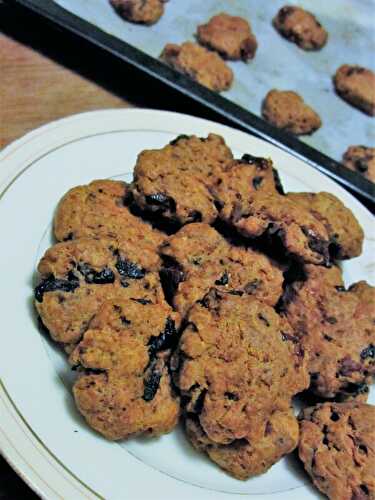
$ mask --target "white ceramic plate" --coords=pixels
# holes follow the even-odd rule
[[[372,215],[352,197],[332,181],[302,162],[269,144],[243,133],[212,122],[178,114],[146,110],[118,110],[95,112],[73,116],[38,129],[3,150],[0,156],[0,215],[2,244],[0,251],[0,290],[2,314],[0,360],[0,446],[5,457],[38,494],[49,499],[60,498],[70,499],[99,498],[133,500],[164,499],[234,499],[248,496],[254,499],[270,500],[319,498],[298,462],[290,457],[285,458],[263,475],[244,482],[233,479],[191,448],[180,429],[162,438],[152,440],[136,439],[121,443],[109,443],[87,427],[75,409],[70,391],[71,373],[60,351],[38,331],[32,300],[36,262],[52,242],[51,223],[54,209],[62,194],[73,186],[86,183],[96,178],[113,178],[130,179],[137,154],[144,148],[160,147],[181,133],[204,135],[210,132],[222,134],[237,156],[247,152],[254,155],[272,157],[287,190],[331,191],[353,210],[366,232],[364,251],[361,257],[343,264],[346,283],[365,279],[375,284],[374,244],[375,239]]]

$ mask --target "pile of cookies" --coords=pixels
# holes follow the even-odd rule
[[[186,41],[180,45],[170,43],[165,46],[160,56],[161,60],[173,68],[212,90],[219,92],[227,90],[231,87],[234,77],[232,69],[226,64],[226,60],[247,62],[255,57],[258,43],[248,20],[222,12],[214,16],[206,23],[198,26],[195,35],[197,42]],[[271,89],[264,97],[261,108],[261,116],[271,124],[294,135],[302,135],[311,134],[322,126],[322,120],[316,111],[304,101],[303,97],[291,90]],[[270,22],[281,36],[305,51],[320,51],[327,43],[328,33],[312,13],[298,6],[286,5],[278,11]],[[335,92],[346,102],[371,116],[375,116],[375,73],[369,69],[356,65],[344,64],[338,68],[332,79]],[[156,23],[164,13],[165,0],[109,0],[111,5],[122,18],[130,22],[150,25]],[[342,157],[342,164],[375,183],[375,147],[358,145],[349,147]]]
[[[374,408],[365,403],[369,385],[375,373],[375,289],[363,281],[346,288],[337,261],[360,256],[364,234],[352,212],[330,193],[284,193],[280,178],[271,160],[247,154],[236,160],[222,137],[211,133],[205,138],[181,135],[161,149],[144,150],[138,155],[132,183],[101,179],[69,190],[59,203],[54,220],[54,235],[59,242],[46,251],[38,266],[40,277],[35,293],[35,304],[42,324],[54,340],[63,346],[77,375],[73,390],[76,405],[91,427],[109,439],[118,440],[141,434],[155,436],[171,431],[182,417],[189,441],[231,475],[243,480],[263,472],[299,445],[300,457],[316,485],[331,498],[374,498],[375,492],[373,477],[374,458]],[[292,397],[305,390],[319,403],[301,413],[298,421],[292,410]]]

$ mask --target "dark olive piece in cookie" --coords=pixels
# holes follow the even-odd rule
[[[156,23],[164,13],[164,6],[165,0],[109,0],[110,3],[119,15],[126,20],[131,22],[149,25]]]
[[[116,298],[133,298],[149,300],[153,303],[163,302],[164,298],[158,274],[152,271],[155,259],[129,242],[118,243],[114,240],[96,240],[89,237],[76,240],[59,243],[48,249],[38,265],[39,283],[35,290],[35,304],[42,321],[54,340],[65,345],[77,343],[101,305],[104,301]]]
[[[308,381],[303,352],[295,342],[293,331],[285,320],[276,314],[273,308],[248,295],[238,296],[211,290],[201,301],[192,307],[186,319],[186,326],[171,365],[175,373],[175,380],[184,398],[188,434],[194,446],[206,452],[211,459],[235,477],[242,479],[264,472],[285,454],[293,450],[297,444],[298,432],[295,418],[290,409],[291,397],[307,387]]]
[[[375,496],[375,407],[364,403],[351,402],[347,403],[326,403],[305,409],[299,416],[300,428],[299,456],[302,461],[307,472],[317,488],[331,500],[373,500]]]
[[[197,37],[199,42],[207,47],[216,51],[225,59],[237,60],[241,59],[244,61],[254,58],[257,47],[257,42],[255,37],[251,30],[250,24],[244,18],[223,13],[214,16],[205,24],[198,26],[197,33]]]
[[[304,101],[300,95],[292,91],[281,91],[273,89],[266,96],[262,104],[262,114],[263,118],[276,127],[296,135],[302,135],[311,134],[321,127],[322,123],[318,114],[308,105]]]
[[[353,213],[336,197],[332,194],[324,192],[318,193],[288,193],[286,197],[307,210],[316,218],[323,223],[327,230],[330,240],[330,250],[333,257],[339,259],[347,259],[359,256],[361,254],[364,237],[364,232]]]
[[[273,20],[273,24],[276,29],[281,35],[301,48],[305,50],[319,50],[327,43],[328,34],[313,14],[299,7],[287,5],[281,8]]]
[[[375,116],[375,73],[369,69],[355,65],[348,65],[346,64],[339,67],[333,78],[334,87],[339,96],[353,106],[371,116]]]
[[[70,356],[70,361],[74,369],[78,370],[79,377],[72,388],[77,406],[90,426],[109,439],[117,440],[144,433],[150,436],[157,436],[171,431],[177,423],[179,415],[179,400],[173,392],[168,367],[170,350],[178,341],[179,316],[166,304],[157,304],[145,303],[133,298],[106,301],[95,316],[80,342]]]
[[[203,298],[210,289],[215,289],[235,295],[251,295],[261,301],[273,306],[277,303],[282,293],[283,275],[282,270],[268,258],[259,252],[243,247],[230,245],[216,230],[206,224],[196,223],[186,225],[175,234],[170,237],[160,250],[162,257],[167,258],[165,270],[168,282],[173,281],[176,289],[173,299],[174,306],[181,314],[185,314],[191,306]]]
[[[328,269],[312,265],[306,265],[304,269],[305,275],[304,280],[298,280],[287,288],[285,300],[286,317],[299,336],[301,345],[308,355],[308,368],[311,375],[311,390],[317,395],[324,398],[351,397],[360,394],[366,398],[366,385],[372,382],[375,374],[375,288],[362,281],[357,283],[346,289],[343,282],[341,270],[336,265]]]
[[[173,44],[167,44],[164,48],[160,56],[161,60],[178,71],[188,76],[202,85],[214,91],[221,92],[230,88],[233,80],[233,73],[230,68],[218,54],[207,49],[193,42],[185,42],[181,45]]]
[[[375,183],[375,148],[358,145],[359,146],[350,146],[344,154],[343,157],[343,164],[349,169],[359,173],[366,178],[374,183]]]
[[[211,192],[212,187],[225,164],[232,159],[232,154],[222,137],[214,134],[209,134],[207,138],[199,138],[195,136],[180,136],[169,144],[160,149],[142,151],[138,156],[134,172],[134,179],[132,190],[134,201],[142,210],[146,210],[156,213],[165,218],[183,224],[193,222],[203,222],[212,223],[216,218],[218,213],[214,198]]]

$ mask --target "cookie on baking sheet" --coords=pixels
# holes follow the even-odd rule
[[[232,159],[232,154],[221,135],[209,134],[207,138],[199,138],[195,136],[181,135],[161,149],[144,150],[138,156],[134,172],[134,180],[132,190],[134,201],[141,209],[157,213],[166,218],[182,224],[200,221],[210,223],[216,219],[218,213],[214,198],[210,190],[225,164]]]
[[[54,233],[58,241],[63,241],[85,237],[104,238],[113,238],[119,241],[124,239],[129,240],[141,250],[153,255],[156,268],[158,261],[156,250],[166,236],[152,227],[131,213],[125,204],[130,192],[129,187],[125,182],[109,180],[96,180],[86,185],[78,186],[71,189],[63,196],[57,208],[54,219]]]
[[[227,292],[234,295],[250,295],[272,306],[276,304],[282,294],[283,276],[281,268],[260,252],[242,247],[230,245],[215,229],[206,224],[195,223],[186,225],[175,234],[170,237],[160,251],[166,262],[166,266],[164,270],[169,285],[173,287],[172,294],[174,291],[173,303],[176,309],[182,314],[186,314],[190,307],[203,298],[210,289]]]
[[[344,154],[343,157],[343,164],[349,169],[359,173],[369,180],[375,183],[375,148],[360,145],[356,146],[350,146]]]
[[[238,16],[232,16],[226,13],[221,13],[214,16],[205,24],[199,25],[197,31],[197,37],[199,42],[207,47],[216,51],[225,59],[238,60],[242,59],[244,61],[254,58],[257,47],[257,42],[255,37],[251,30],[249,22]]]
[[[119,15],[126,20],[131,22],[149,25],[156,23],[164,13],[164,4],[166,0],[109,0],[110,3]]]
[[[335,266],[327,269],[319,266],[306,265],[304,269],[305,276],[288,287],[284,298],[286,317],[300,339],[301,345],[308,355],[308,368],[311,375],[311,390],[322,398],[344,398],[359,395],[365,397],[368,391],[367,384],[372,383],[375,372],[375,288],[363,281],[357,283],[346,289],[343,282],[341,270]]]
[[[327,43],[328,34],[313,14],[299,7],[287,5],[281,8],[273,20],[273,24],[276,29],[281,35],[301,48],[305,50],[319,50]]]
[[[190,309],[178,348],[171,362],[171,368],[175,373],[174,377],[183,397],[187,418],[199,423],[197,430],[188,431],[194,445],[206,451],[210,457],[228,472],[241,480],[264,472],[284,454],[293,450],[297,444],[298,432],[295,419],[290,411],[291,397],[308,386],[308,378],[305,366],[304,354],[297,344],[290,326],[285,320],[276,314],[273,308],[247,295],[237,296],[212,290]],[[282,419],[288,422],[288,429],[283,429]]]
[[[63,344],[74,344],[79,341],[94,315],[104,301],[116,298],[136,298],[156,303],[163,302],[164,298],[158,274],[150,271],[154,265],[155,257],[126,241],[119,244],[114,240],[96,240],[89,237],[76,240],[59,243],[48,249],[38,265],[39,283],[35,289],[35,305],[42,321],[54,340]]]
[[[179,398],[173,393],[168,367],[170,350],[178,341],[179,316],[166,304],[153,304],[138,298],[110,300],[104,303],[92,321],[80,342],[70,356],[70,362],[80,375],[73,388],[74,397],[78,408],[85,418],[89,425],[109,439],[117,440],[144,433],[150,436],[157,436],[171,431],[177,423],[180,411]]]
[[[300,428],[299,456],[302,461],[307,472],[318,489],[332,500],[371,500],[375,498],[375,425],[375,407],[367,404],[355,402],[347,403],[326,403],[305,409],[299,416]]]
[[[344,64],[338,68],[333,78],[334,87],[339,96],[353,106],[371,116],[375,116],[375,73],[369,69],[360,66]]]
[[[304,101],[300,95],[292,91],[281,91],[274,89],[269,91],[262,103],[262,114],[263,118],[276,127],[296,135],[302,135],[311,134],[321,127],[322,123],[318,114]]]
[[[364,233],[355,216],[337,197],[332,194],[325,192],[317,193],[288,193],[287,198],[306,209],[316,218],[323,223],[327,230],[330,240],[330,252],[335,258],[342,259],[348,259],[359,256],[362,252]]]
[[[231,86],[233,79],[233,72],[219,55],[193,42],[185,42],[181,45],[173,44],[167,44],[164,48],[161,54],[161,60],[178,71],[188,76],[202,85],[210,89],[218,92],[228,90]]]

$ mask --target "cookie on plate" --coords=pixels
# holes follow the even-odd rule
[[[355,65],[348,65],[346,64],[339,67],[333,78],[334,87],[339,96],[353,106],[371,116],[375,116],[375,73],[369,69]]]
[[[299,456],[302,461],[307,472],[318,489],[332,500],[371,500],[375,498],[375,479],[374,475],[375,467],[375,407],[364,403],[351,402],[349,403],[326,403],[305,409],[299,416],[300,428]]]
[[[168,282],[175,290],[173,301],[175,308],[182,314],[186,314],[190,307],[205,296],[210,289],[227,292],[234,295],[250,295],[272,306],[276,304],[282,294],[283,274],[280,268],[262,253],[243,247],[230,245],[215,229],[206,224],[194,223],[185,226],[169,238],[160,251],[166,262],[165,274]]]
[[[359,146],[350,146],[344,154],[343,157],[343,164],[348,168],[359,173],[369,180],[375,183],[375,148],[358,145]]]
[[[151,25],[157,22],[164,13],[164,4],[166,0],[109,0],[110,3],[119,15],[126,20],[134,23],[138,23],[147,25]]]
[[[174,377],[184,399],[189,435],[194,445],[207,452],[211,459],[237,478],[244,479],[266,471],[271,465],[297,446],[298,430],[290,406],[292,396],[306,388],[308,381],[303,351],[299,347],[288,323],[274,312],[273,308],[247,295],[237,296],[212,290],[201,301],[192,307],[186,319],[186,326],[182,334],[178,348],[171,362],[171,369],[176,372]],[[194,425],[191,429],[190,420]]]
[[[318,193],[288,193],[287,197],[298,205],[302,206],[307,210],[316,218],[323,223],[327,230],[330,240],[330,252],[332,256],[338,259],[347,259],[359,256],[362,252],[364,233],[355,216],[337,197],[332,194],[324,192]]]
[[[195,136],[181,135],[161,149],[144,150],[138,156],[134,172],[134,179],[132,191],[135,203],[143,210],[147,210],[159,214],[165,218],[182,224],[200,221],[210,223],[216,219],[218,213],[213,195],[210,190],[225,164],[232,159],[232,154],[222,137],[214,134],[209,134],[207,138],[199,138]]]
[[[152,227],[131,213],[125,204],[130,192],[129,187],[125,182],[109,180],[96,180],[86,185],[78,186],[71,189],[63,196],[57,208],[54,219],[54,233],[57,240],[62,241],[88,237],[123,240],[130,241],[149,254],[149,259],[155,258],[155,269],[158,265],[157,249],[166,236]]]
[[[230,88],[233,80],[233,72],[219,55],[193,42],[185,42],[181,45],[173,44],[167,44],[164,48],[161,54],[161,60],[178,71],[188,76],[202,85],[214,91],[221,92]]]
[[[273,20],[273,24],[276,29],[281,35],[301,48],[305,50],[319,50],[327,43],[328,34],[313,14],[299,7],[287,5],[281,8]]]
[[[257,47],[257,42],[255,37],[251,30],[250,24],[243,18],[236,16],[232,16],[226,13],[221,13],[214,16],[205,24],[199,25],[197,31],[197,37],[199,42],[211,49],[216,51],[225,59],[238,60],[242,59],[244,61],[254,58]]]
[[[152,304],[136,298],[112,300],[104,303],[70,357],[70,362],[80,375],[73,388],[74,397],[78,408],[85,418],[89,425],[109,439],[117,440],[144,433],[150,436],[157,436],[171,431],[177,423],[180,409],[179,400],[173,392],[168,367],[170,349],[177,343],[178,337],[179,316],[166,304]]]
[[[269,91],[262,103],[262,114],[263,118],[276,127],[296,135],[304,135],[311,134],[321,127],[322,123],[318,114],[304,101],[300,95],[292,91],[281,91],[274,89]]]
[[[357,283],[346,289],[343,282],[341,270],[335,266],[327,269],[319,266],[306,265],[304,269],[305,276],[291,285],[286,289],[285,302],[286,317],[300,338],[301,345],[308,355],[308,368],[311,375],[311,390],[317,395],[324,398],[344,398],[359,395],[366,397],[368,391],[367,384],[371,383],[375,374],[375,288],[363,281]]]
[[[127,242],[118,243],[114,240],[96,240],[89,237],[76,240],[59,243],[48,249],[38,265],[39,283],[35,289],[35,305],[43,323],[54,340],[65,345],[74,344],[79,341],[94,315],[104,301],[116,298],[134,298],[156,303],[163,302],[164,298],[158,274],[149,270],[153,268],[155,258],[149,259],[149,255]]]

